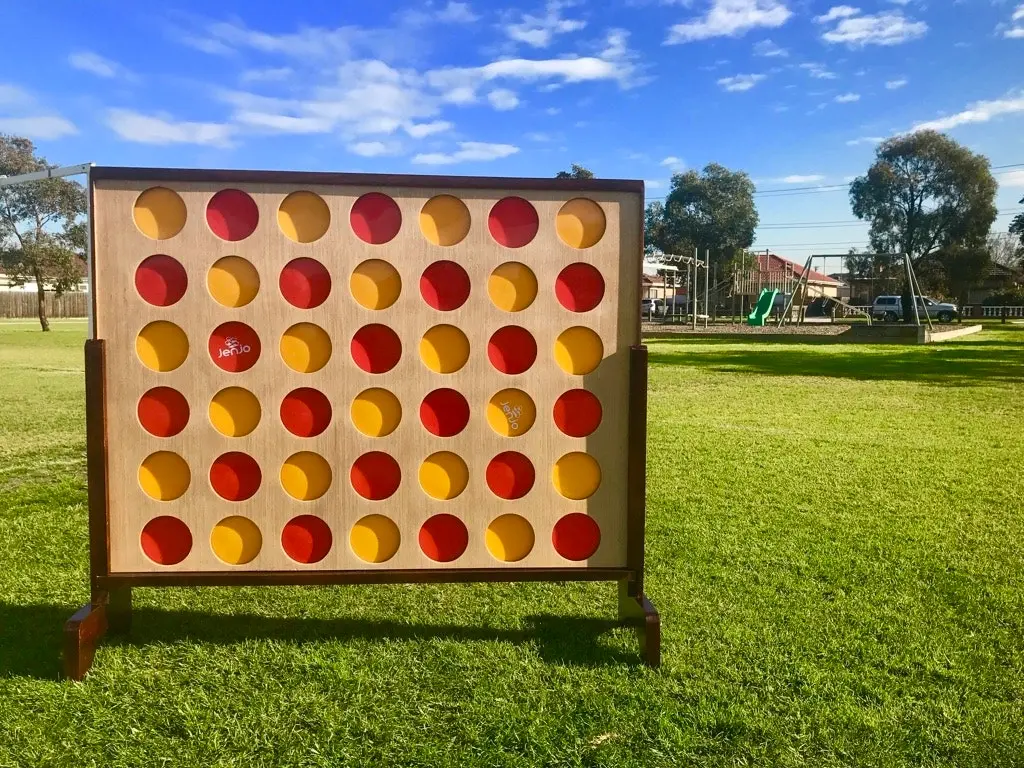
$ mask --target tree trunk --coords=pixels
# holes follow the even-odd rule
[[[41,276],[37,276],[37,283],[38,315],[42,331],[46,332],[50,331],[50,326],[49,321],[46,315],[45,304],[45,290]]]
[[[908,282],[904,281],[901,293],[902,313],[902,322],[912,324],[914,323],[914,314],[912,293]]]

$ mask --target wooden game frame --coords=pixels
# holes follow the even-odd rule
[[[85,360],[88,502],[91,600],[67,621],[64,632],[64,674],[70,679],[81,680],[90,668],[98,642],[106,632],[127,633],[131,625],[133,587],[202,586],[334,585],[351,584],[557,581],[617,581],[619,619],[637,628],[645,663],[656,668],[660,663],[660,616],[643,591],[646,485],[647,349],[640,343],[639,332],[629,350],[626,534],[626,567],[421,569],[253,572],[245,571],[111,573],[110,560],[107,441],[106,348],[102,338],[89,338],[85,344]],[[643,181],[587,180],[297,172],[166,169],[97,167],[92,169],[88,193],[92,205],[95,181],[274,183],[366,186],[441,187],[565,192],[569,193],[610,192],[643,193]],[[90,274],[94,274],[95,231],[90,220]],[[636,251],[638,280],[643,249],[641,225]],[[90,299],[90,314],[95,317],[95,290]]]

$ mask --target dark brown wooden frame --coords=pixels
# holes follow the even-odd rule
[[[191,586],[326,585],[356,584],[561,581],[618,581],[618,619],[637,628],[645,664],[660,666],[660,616],[643,591],[646,485],[647,348],[639,343],[630,348],[630,367],[627,490],[627,556],[625,568],[468,569],[283,572],[109,573],[109,544],[105,341],[91,338],[85,343],[86,410],[91,601],[66,621],[64,633],[64,675],[80,681],[90,669],[98,642],[106,632],[130,632],[132,587]],[[346,174],[340,173],[161,169],[96,167],[92,171],[91,180],[105,179],[158,181],[220,181],[233,184],[265,182],[375,186],[434,187],[442,186],[481,189],[643,192],[643,182],[628,181]]]

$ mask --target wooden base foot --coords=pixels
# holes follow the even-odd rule
[[[653,668],[659,668],[661,659],[661,642],[660,619],[658,612],[650,601],[636,586],[634,582],[625,580],[618,583],[618,604],[619,620],[635,626],[641,646],[645,664]]]
[[[131,588],[121,588],[108,591],[95,591],[91,602],[79,610],[65,623],[63,645],[63,669],[65,677],[78,681],[82,680],[92,665],[97,645],[108,629],[113,633],[128,633],[131,625]]]

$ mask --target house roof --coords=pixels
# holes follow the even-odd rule
[[[772,253],[757,254],[759,268],[763,271],[778,271],[792,269],[796,278],[803,277],[804,267],[790,260]],[[838,285],[839,281],[821,272],[811,269],[808,275],[808,282],[834,285]]]

